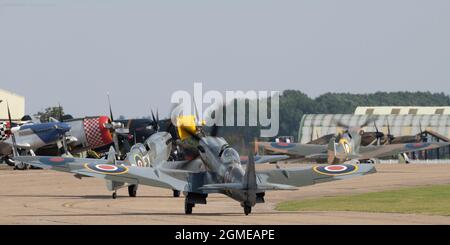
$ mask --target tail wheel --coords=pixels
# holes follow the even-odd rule
[[[136,197],[137,195],[137,190],[138,186],[136,185],[129,185],[128,188],[128,192],[130,197]]]
[[[185,202],[185,214],[192,214],[193,206],[194,208],[195,204],[187,202],[187,199]]]
[[[115,192],[112,193],[112,198],[115,199],[117,198],[117,193]]]
[[[245,215],[247,215],[251,213],[252,209],[252,207],[248,205],[245,205],[244,207],[244,211]]]
[[[180,197],[180,191],[178,190],[173,190],[173,197],[178,198],[176,197]]]

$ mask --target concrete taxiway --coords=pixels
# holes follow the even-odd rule
[[[378,173],[371,175],[299,188],[297,191],[267,192],[265,204],[258,204],[251,215],[245,216],[239,204],[231,199],[221,195],[210,195],[207,205],[197,205],[192,215],[184,215],[184,198],[173,198],[171,190],[140,186],[136,198],[128,197],[126,189],[119,190],[118,199],[112,200],[111,193],[106,190],[104,181],[92,178],[76,179],[69,174],[46,170],[15,171],[4,165],[0,166],[0,224],[450,224],[450,217],[446,216],[407,214],[347,212],[280,212],[273,209],[279,201],[316,197],[369,192],[425,185],[450,183],[450,164],[379,164],[377,166]],[[264,167],[274,167],[272,164]]]

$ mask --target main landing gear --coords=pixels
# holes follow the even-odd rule
[[[195,204],[193,203],[189,203],[186,198],[185,203],[185,214],[192,214],[193,207],[195,207]]]
[[[207,202],[206,200],[208,196],[207,194],[192,193],[188,193],[186,196],[185,201],[185,214],[192,214],[192,211],[196,204],[206,204]]]
[[[177,197],[176,198],[180,197],[180,191],[178,190],[173,190],[173,197]]]
[[[128,193],[130,197],[136,197],[137,193],[137,190],[138,186],[136,185],[129,185],[128,188]]]

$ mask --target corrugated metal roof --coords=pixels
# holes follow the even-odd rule
[[[372,117],[376,118],[375,122],[379,130],[387,134],[387,125],[390,124],[391,133],[397,136],[414,135],[420,132],[421,128],[424,130],[428,129],[436,132],[450,139],[450,115],[371,115],[335,114],[306,114],[302,119],[303,125],[300,125],[298,139],[299,142],[306,143],[319,137],[329,134],[334,134],[343,129],[336,126],[337,122],[341,122],[348,125],[355,126],[363,124],[368,118]],[[372,122],[371,124],[364,128],[363,129],[368,132],[373,132],[376,130]]]
[[[357,107],[354,114],[359,115],[371,115],[369,114],[378,115],[390,115],[388,114],[406,115],[410,114],[413,115],[422,115],[445,114],[450,115],[450,106],[435,106],[431,107],[425,106],[369,106],[365,107],[361,107]]]

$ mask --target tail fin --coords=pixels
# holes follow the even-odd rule
[[[257,199],[256,191],[258,188],[256,177],[255,163],[254,156],[254,147],[250,144],[249,150],[248,161],[242,185],[243,185],[243,189],[246,190],[246,205],[248,205],[252,206],[256,204],[256,197]]]
[[[246,170],[243,181],[243,187],[246,189],[257,189],[256,175],[255,164],[253,147],[250,148],[252,149],[250,152],[248,157],[248,161]]]
[[[116,152],[113,146],[111,146],[108,153],[107,158],[108,162],[111,164],[116,165]]]

